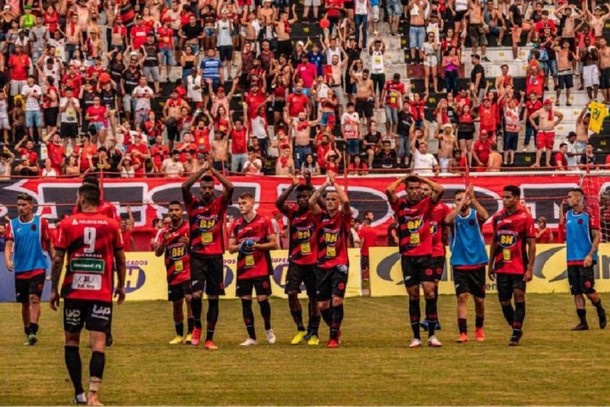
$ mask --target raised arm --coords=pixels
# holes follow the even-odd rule
[[[197,180],[199,180],[208,169],[207,162],[202,165],[202,168],[191,176],[181,185],[182,195],[186,205],[190,204],[193,200],[193,195],[191,191],[192,186],[194,185]]]

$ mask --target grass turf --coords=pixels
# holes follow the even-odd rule
[[[541,405],[610,404],[609,333],[598,330],[597,315],[589,305],[588,317],[592,331],[575,333],[569,330],[577,321],[570,295],[529,295],[522,347],[508,348],[507,343],[511,332],[502,317],[496,296],[490,296],[487,303],[486,341],[456,344],[455,297],[442,295],[439,302],[439,313],[443,328],[439,335],[443,348],[410,350],[407,346],[412,334],[407,324],[407,298],[369,298],[347,299],[341,349],[325,349],[328,329],[322,329],[322,341],[318,348],[288,345],[295,331],[285,300],[272,300],[273,324],[278,341],[275,345],[266,345],[258,306],[254,305],[259,346],[241,349],[238,344],[246,338],[239,301],[223,301],[215,340],[221,349],[212,353],[200,347],[167,345],[174,335],[170,304],[163,302],[137,302],[115,307],[114,346],[107,351],[106,371],[99,399],[106,404],[137,405],[251,405],[255,404],[276,405],[441,405],[445,404],[488,405],[536,404]],[[63,358],[63,339],[60,313],[53,313],[44,303],[38,346],[25,348],[18,304],[0,304],[0,405],[47,405],[68,404],[73,395]],[[81,345],[85,388],[87,388],[89,349]],[[474,328],[474,315],[471,303],[469,323],[472,339]]]

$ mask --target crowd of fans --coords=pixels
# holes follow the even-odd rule
[[[260,0],[153,0],[59,1],[9,0],[0,8],[0,123],[3,144],[0,162],[0,178],[16,175],[76,176],[99,171],[126,178],[155,174],[174,178],[199,169],[203,159],[210,159],[215,167],[237,175],[282,174],[307,171],[315,175],[344,170],[361,176],[373,171],[412,167],[422,174],[462,171],[466,165],[493,172],[512,165],[520,139],[526,151],[532,141],[538,151],[534,166],[553,166],[567,169],[600,164],[588,145],[590,113],[584,108],[572,135],[552,157],[552,143],[537,139],[539,110],[553,111],[553,103],[546,94],[553,87],[560,105],[562,89],[566,89],[567,106],[576,75],[591,100],[610,102],[610,50],[601,33],[610,13],[610,6],[578,2],[578,7],[559,1],[554,12],[547,11],[542,2],[503,1],[498,4],[468,0],[333,0],[305,0],[302,11],[288,1]],[[488,46],[501,44],[511,36],[513,55],[517,61],[520,46],[528,46],[527,76],[518,82],[506,64],[495,81],[485,77]],[[408,39],[408,62],[424,73],[424,91],[418,94],[404,84],[409,72],[388,74],[388,43],[400,35]],[[464,72],[467,37],[471,48],[471,73]],[[296,24],[320,35],[294,36]],[[437,138],[439,147],[436,155],[429,153],[429,142]],[[433,110],[425,106],[432,94],[439,103]]]

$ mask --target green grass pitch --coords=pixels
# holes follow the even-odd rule
[[[407,348],[411,335],[407,320],[407,297],[347,299],[341,349],[325,349],[328,329],[323,327],[320,347],[291,346],[289,342],[295,330],[285,300],[272,300],[273,325],[278,341],[275,345],[266,344],[258,306],[254,305],[259,346],[243,349],[238,344],[246,338],[239,301],[222,301],[216,340],[221,349],[212,353],[200,347],[167,345],[174,335],[170,304],[166,302],[134,302],[115,307],[114,346],[107,351],[107,364],[99,400],[108,405],[494,405],[593,405],[610,404],[610,332],[598,330],[596,312],[588,306],[589,332],[570,332],[577,321],[571,297],[567,295],[529,295],[522,347],[507,347],[511,331],[504,321],[495,294],[487,299],[486,341],[456,345],[455,296],[440,296],[439,313],[443,328],[438,334],[444,346],[440,349],[424,348],[413,350]],[[38,346],[24,347],[18,304],[0,304],[0,405],[66,405],[73,398],[72,387],[64,364],[61,314],[52,312],[44,303]],[[89,348],[82,345],[84,383],[87,388]],[[474,329],[474,313],[470,306],[469,325],[472,338]],[[608,295],[602,295],[608,306]]]

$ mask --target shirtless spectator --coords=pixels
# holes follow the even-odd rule
[[[489,62],[489,59],[486,57],[487,41],[484,24],[483,9],[480,2],[476,0],[469,0],[469,5],[467,14],[468,18],[468,30],[472,45],[472,54],[477,54],[479,45],[481,48],[481,59],[485,62]]]
[[[498,147],[496,143],[491,143],[489,157],[486,170],[488,172],[498,172],[501,170],[502,160],[502,155],[498,151]]]
[[[555,135],[555,127],[563,120],[563,113],[553,109],[552,102],[550,99],[546,99],[543,104],[543,108],[532,114],[529,119],[532,126],[537,132],[536,140],[537,144],[536,161],[531,167],[540,167],[540,162],[543,152],[545,152],[546,166],[550,168],[550,163],[551,153],[553,148]],[[538,124],[536,124],[536,119],[538,119]]]
[[[600,85],[600,89],[602,89],[605,104],[610,104],[610,49],[605,38],[601,37],[598,41],[599,47],[599,67],[601,71]]]
[[[591,114],[588,110],[588,106],[585,106],[581,111],[577,119],[575,128],[576,136],[575,146],[578,153],[582,153],[586,146],[589,141],[589,126]]]
[[[315,120],[313,121],[307,120],[307,115],[306,111],[301,111],[296,119],[292,119],[291,126],[294,136],[292,140],[293,145],[295,168],[300,169],[305,160],[306,155],[313,153],[311,146],[310,134],[313,127],[317,126],[319,120]],[[288,120],[288,115],[286,115]]]
[[[408,7],[410,16],[409,25],[409,45],[410,49],[411,63],[419,64],[423,62],[424,58],[423,54],[421,50],[426,38],[426,28],[425,13],[428,3],[426,0],[409,0]],[[400,13],[395,17],[398,21]],[[391,30],[393,36],[396,30]]]
[[[374,93],[373,82],[369,76],[369,70],[365,69],[359,73],[355,71],[355,65],[350,74],[351,80],[355,85],[356,89],[355,104],[355,109],[360,118],[366,118],[367,124],[369,126],[373,116],[373,112],[375,103],[374,98]]]
[[[555,105],[559,107],[560,101],[561,89],[566,89],[566,106],[571,106],[570,97],[570,90],[574,87],[573,78],[573,63],[577,58],[576,54],[572,51],[570,41],[567,39],[561,39],[561,47],[555,45],[554,48],[557,56],[558,74],[558,85],[556,89],[556,98]]]
[[[446,123],[448,124],[443,125],[442,131],[437,131],[435,138],[439,140],[438,160],[440,163],[440,168],[441,172],[448,172],[449,163],[453,155],[453,151],[458,148],[457,140],[455,135],[453,133],[453,127],[450,123]]]
[[[579,58],[582,64],[582,69],[581,82],[585,89],[590,100],[597,100],[599,86],[600,84],[600,71],[598,65],[600,56],[596,47],[591,44],[591,38],[587,35],[584,39],[585,48],[579,56]]]

